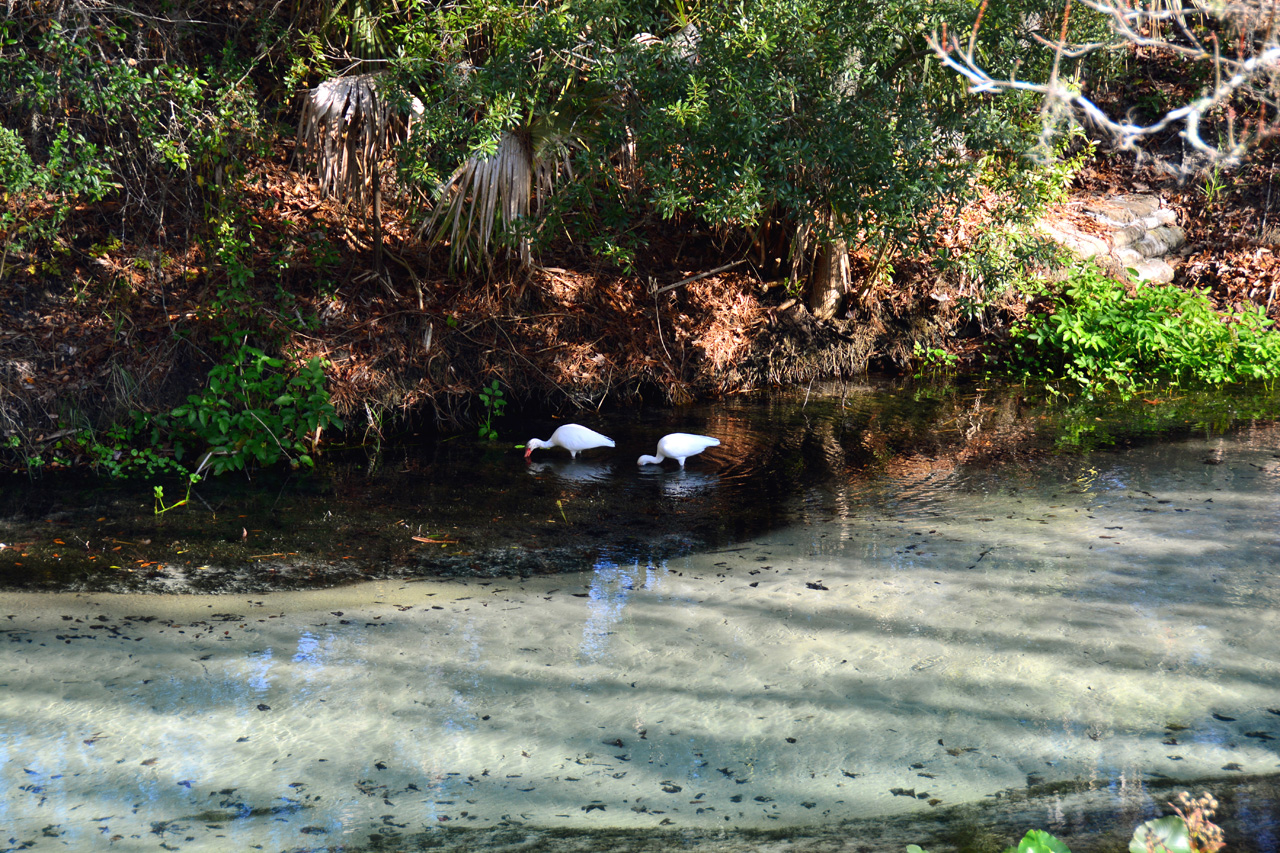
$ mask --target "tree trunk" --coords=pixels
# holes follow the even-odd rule
[[[385,271],[383,255],[382,198],[382,191],[378,159],[376,152],[371,158],[370,166],[372,189],[371,217],[375,270],[379,275],[383,275]]]
[[[808,302],[808,306],[812,314],[819,319],[828,320],[833,318],[838,311],[845,296],[851,291],[851,276],[847,242],[843,239],[837,239],[822,246],[811,277]]]

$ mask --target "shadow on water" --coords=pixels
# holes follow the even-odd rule
[[[835,451],[841,470],[873,460],[878,449],[832,446],[857,435],[866,422],[888,417],[904,442],[929,429],[926,418],[886,413],[888,397],[867,388],[811,401],[770,398],[664,413],[616,414],[587,421],[615,438],[617,448],[587,451],[573,461],[561,450],[538,450],[527,463],[516,442],[550,434],[556,423],[503,423],[505,440],[486,444],[467,437],[423,437],[368,453],[331,454],[317,471],[300,473],[260,472],[248,480],[229,475],[197,485],[188,504],[158,515],[151,482],[109,483],[90,476],[50,471],[35,479],[4,474],[0,508],[0,585],[11,589],[232,592],[325,586],[378,578],[527,576],[589,569],[599,560],[662,559],[731,543],[786,522],[795,498]],[[637,466],[638,455],[652,452],[657,437],[673,430],[715,434],[723,441],[686,465]],[[180,485],[164,482],[170,503]]]
[[[528,437],[549,435],[556,423],[500,423],[505,440],[486,444],[466,436],[414,438],[379,450],[331,454],[315,472],[261,472],[248,479],[230,475],[197,485],[187,505],[159,514],[150,481],[107,482],[91,476],[49,471],[36,478],[10,473],[0,478],[0,589],[222,593],[322,587],[379,578],[528,576],[590,569],[598,560],[659,560],[731,544],[788,523],[819,506],[831,512],[853,512],[857,489],[894,490],[902,502],[923,495],[960,465],[997,469],[1063,451],[1089,450],[1146,439],[1227,430],[1277,407],[1271,394],[1233,397],[1219,393],[1047,407],[1020,389],[994,391],[979,387],[839,384],[795,393],[731,399],[722,404],[667,412],[616,413],[583,419],[615,438],[617,448],[586,451],[572,462],[562,450],[538,450],[528,463],[516,447]],[[723,443],[690,460],[686,468],[635,465],[638,455],[652,452],[658,436],[673,431],[713,434]],[[182,486],[163,482],[170,503]]]
[[[516,443],[549,435],[555,423],[500,424],[506,443],[434,438],[327,460],[319,472],[201,483],[187,506],[156,515],[149,484],[106,484],[81,476],[7,477],[0,497],[0,580],[15,607],[0,614],[4,781],[0,818],[23,826],[0,851],[102,837],[115,849],[216,849],[222,843],[290,850],[820,851],[1001,850],[1030,828],[1051,830],[1077,853],[1125,849],[1135,825],[1164,813],[1177,790],[1213,791],[1232,851],[1280,850],[1274,719],[1280,720],[1280,681],[1265,638],[1280,606],[1273,580],[1280,446],[1273,396],[1187,395],[1047,407],[1015,389],[835,386],[674,411],[615,414],[588,421],[618,445],[570,459],[561,451],[536,451],[528,463]],[[679,468],[635,464],[666,431],[714,434],[723,442]],[[220,597],[106,597],[101,592],[208,592]],[[76,591],[38,614],[30,591]],[[272,590],[330,589],[364,579],[390,583],[269,598]]]

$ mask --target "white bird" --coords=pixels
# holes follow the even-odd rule
[[[658,464],[667,458],[676,459],[683,469],[686,458],[699,454],[709,447],[719,445],[721,441],[712,437],[682,433],[672,433],[661,438],[657,444],[657,456],[642,455],[638,460],[638,465],[651,464]]]
[[[578,424],[564,424],[556,429],[548,440],[534,438],[527,441],[525,458],[529,459],[533,450],[547,448],[560,447],[569,451],[574,460],[580,451],[601,447],[615,447],[615,442],[606,436]]]

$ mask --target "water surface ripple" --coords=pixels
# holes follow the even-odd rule
[[[682,846],[755,850],[744,831],[777,829],[796,839],[825,835],[824,849],[857,849],[871,826],[903,821],[907,839],[928,842],[939,818],[972,803],[991,808],[1033,794],[1016,819],[1069,836],[1082,827],[1071,795],[1089,796],[1089,809],[1132,823],[1153,816],[1181,782],[1230,791],[1239,779],[1275,779],[1280,739],[1280,466],[1273,429],[1053,459],[1043,466],[994,467],[906,460],[877,478],[829,479],[795,496],[784,524],[719,547],[663,559],[601,558],[589,572],[518,580],[384,581],[321,591],[214,597],[9,593],[0,598],[0,850],[188,850],[415,849],[454,843],[501,849],[547,831],[643,830],[590,843],[625,850],[648,832],[684,832]],[[1275,795],[1238,794],[1225,807],[1253,815],[1234,849],[1276,850]],[[682,501],[703,501],[732,470],[727,464],[643,474]],[[609,475],[581,462],[556,474],[593,480]]]

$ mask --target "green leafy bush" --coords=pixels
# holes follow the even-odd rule
[[[1064,283],[1044,286],[1035,296],[1047,304],[1045,310],[1032,312],[1012,329],[1011,345],[1015,369],[1028,379],[1065,380],[1089,392],[1113,387],[1126,395],[1157,379],[1223,384],[1247,380],[1271,380],[1280,375],[1280,338],[1261,306],[1247,305],[1226,315],[1215,311],[1205,291],[1147,284],[1122,283],[1106,276],[1093,264],[1074,266]]]
[[[285,458],[293,467],[313,465],[312,452],[323,428],[343,428],[325,389],[322,362],[314,357],[291,376],[285,372],[285,360],[269,356],[253,346],[243,345],[210,371],[207,387],[170,412],[164,421],[175,430],[174,457],[181,460],[187,441],[194,440],[203,456],[199,467],[217,474],[230,470],[242,470],[251,465],[269,466]]]
[[[101,162],[99,148],[65,127],[61,128],[49,143],[44,164],[36,165],[20,136],[14,131],[0,125],[0,202],[5,202],[0,208],[0,281],[4,278],[7,258],[32,244],[55,237],[78,202],[99,202],[120,185],[112,181],[109,169]]]
[[[95,468],[113,477],[178,475],[191,486],[207,473],[218,474],[286,461],[293,467],[312,467],[314,451],[323,430],[343,428],[326,390],[323,361],[315,357],[290,374],[286,362],[245,343],[210,371],[206,387],[172,410],[158,414],[135,412],[132,425],[116,424],[98,436],[87,432],[79,435],[79,443],[89,453]],[[158,508],[163,498],[163,490],[157,492]]]
[[[508,238],[534,242],[568,234],[574,244],[627,269],[646,242],[634,232],[666,219],[701,224],[745,247],[771,229],[769,261],[789,254],[802,261],[833,241],[891,243],[905,251],[974,191],[974,177],[983,167],[974,151],[1006,151],[1009,172],[1030,164],[1020,157],[1035,135],[1014,119],[1018,104],[970,97],[952,74],[943,73],[926,44],[926,35],[944,21],[974,20],[978,8],[965,0],[869,0],[852,4],[827,0],[769,0],[754,5],[711,1],[676,14],[668,6],[573,0],[548,8],[518,1],[445,6],[406,27],[404,54],[391,64],[402,86],[426,105],[412,140],[401,149],[401,179],[437,183],[465,161],[493,163],[503,140],[519,168],[495,171],[486,187],[514,174],[534,201],[516,217],[503,217],[492,204],[471,216],[431,222],[499,222]],[[1002,57],[1011,72],[1032,44],[1022,23],[1050,7],[1040,0],[982,6],[989,25],[979,33],[983,55]],[[441,231],[456,246],[468,243],[463,232]],[[458,191],[449,198],[483,197]]]
[[[138,229],[159,228],[165,221],[202,212],[205,204],[242,172],[244,152],[262,147],[264,127],[248,73],[228,52],[206,68],[204,60],[184,63],[179,55],[160,60],[147,48],[149,29],[159,19],[135,16],[123,7],[96,9],[81,5],[62,14],[34,9],[0,22],[0,130],[20,135],[32,180],[56,191],[63,207],[117,197],[127,215],[121,224]],[[50,223],[52,229],[62,225],[65,216]]]

